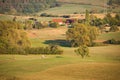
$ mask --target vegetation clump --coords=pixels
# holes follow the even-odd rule
[[[80,46],[79,47],[79,48],[75,50],[75,52],[77,55],[81,55],[82,59],[83,58],[87,56],[88,58],[89,54],[89,50],[87,46],[86,45],[82,45]]]
[[[48,54],[46,55],[53,54],[59,54],[59,55],[63,53],[63,50],[60,49],[59,46],[55,45],[50,45],[46,47],[36,47],[26,48],[26,53],[29,54]]]
[[[110,28],[110,32],[114,32],[119,31],[119,28],[116,26],[111,26]]]
[[[78,24],[74,24],[74,27],[69,29],[68,30],[66,33],[67,39],[71,44],[72,47],[76,47],[82,45],[84,45],[91,46],[93,42],[93,40],[95,40],[98,35],[98,29],[95,27],[89,26],[85,26],[87,25],[76,23]]]
[[[31,47],[31,44],[26,34],[23,30],[24,29],[19,28],[21,27],[20,23],[16,22],[8,21],[0,21],[0,53],[3,54],[61,54],[64,52],[58,47],[60,46],[55,45],[51,45],[47,47],[43,48],[45,47],[34,47],[36,48]]]
[[[106,41],[103,43],[112,44],[120,44],[120,40],[111,39]]]

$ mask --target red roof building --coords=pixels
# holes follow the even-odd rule
[[[54,19],[51,21],[58,23],[59,24],[63,24],[63,19]]]

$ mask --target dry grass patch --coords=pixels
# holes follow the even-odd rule
[[[120,63],[82,63],[78,64],[73,64],[65,65],[49,69],[45,71],[39,73],[33,74],[35,75],[30,75],[26,76],[26,79],[33,80],[49,80],[47,79],[52,80],[119,80],[120,78],[119,73],[120,75],[119,66],[120,68]]]

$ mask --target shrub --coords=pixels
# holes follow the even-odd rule
[[[112,44],[120,44],[120,40],[111,39],[106,41],[103,43]]]
[[[59,27],[59,24],[55,22],[51,22],[49,25],[50,27],[55,28]]]
[[[94,42],[92,45],[93,47],[98,46],[106,46],[108,45],[102,42]]]
[[[116,26],[111,26],[110,31],[113,32],[119,31],[119,28]]]
[[[26,53],[31,54],[49,54],[47,55],[52,54],[62,54],[63,53],[63,49],[62,51],[57,45],[50,45],[46,47],[38,47],[34,48],[36,47],[28,48],[25,49]]]

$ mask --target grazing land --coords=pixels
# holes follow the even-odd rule
[[[62,2],[75,3],[87,4],[98,5],[103,5],[108,1],[106,0],[58,0],[56,1]]]
[[[0,80],[120,80],[120,29],[120,23],[119,25],[120,18],[120,14],[114,13],[115,12],[119,12],[119,6],[114,4],[112,5],[107,5],[107,0],[49,0],[23,0],[24,4],[20,3],[17,6],[19,0],[15,0],[16,4],[13,2],[13,6],[21,7],[22,9],[18,8],[18,12],[11,6],[7,3],[13,0],[1,0],[2,5],[4,2],[7,6],[3,6],[6,10],[4,14],[0,14]],[[75,43],[79,42],[79,48],[75,46],[71,48],[70,41]],[[89,48],[89,54],[83,58],[81,56],[86,54]],[[24,12],[26,13],[19,13],[19,10]],[[66,38],[70,38],[69,43]],[[80,55],[76,54],[77,50]],[[40,1],[44,3],[36,3]],[[96,37],[98,33],[100,33],[98,37]],[[82,41],[85,45],[81,45]],[[90,44],[91,47],[86,47]],[[111,14],[107,13],[108,10]],[[100,31],[97,30],[98,26]],[[51,3],[51,1],[54,2],[55,3]],[[35,11],[38,9],[40,11]],[[91,13],[94,15],[92,17]],[[6,9],[10,8],[11,10]],[[43,14],[43,16],[40,15]],[[110,28],[110,30],[107,29]],[[63,54],[62,52],[63,49]]]
[[[100,11],[104,10],[104,7],[92,5],[87,5],[73,4],[65,4],[60,7],[57,7],[46,10],[41,12],[42,13],[55,14],[73,14],[75,12],[80,13],[84,13],[86,9],[89,10],[95,10],[100,12]]]
[[[8,79],[17,80],[47,80],[45,79],[54,80],[97,80],[105,80],[103,79],[110,80],[119,80],[120,78],[119,74],[120,74],[119,68],[120,66],[120,46],[118,45],[108,45],[110,46],[93,47],[89,47],[90,51],[90,57],[86,57],[85,59],[82,59],[81,56],[77,56],[74,51],[77,48],[73,48],[62,46],[61,47],[64,51],[63,55],[44,55],[47,56],[43,59],[42,60],[41,55],[0,55],[0,80],[10,80]],[[51,40],[56,41],[56,39],[63,40],[65,40],[65,35],[64,35],[67,29],[67,28],[62,27],[64,28],[53,29],[55,28],[48,28],[40,30],[36,30],[30,31],[28,29],[27,33],[29,33],[28,36],[30,39],[32,43],[32,47],[46,46],[47,45],[51,43],[46,43],[47,40]],[[99,38],[100,39],[104,40],[105,39],[109,39],[109,37],[105,37],[111,35],[113,39],[114,38],[118,38],[118,36],[120,33],[120,32],[116,32],[114,33],[108,33],[100,35]]]

